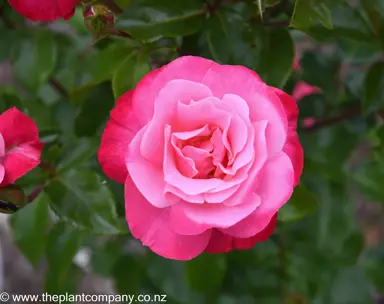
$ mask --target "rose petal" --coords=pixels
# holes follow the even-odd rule
[[[29,19],[36,21],[52,21],[57,19],[62,18],[68,19],[73,16],[76,4],[80,1],[78,0],[38,0],[40,1],[32,0],[9,0],[9,2],[14,9],[20,14],[24,16]]]
[[[144,77],[138,84],[136,88],[133,103],[133,107],[136,114],[145,121],[148,122],[152,119],[155,111],[155,101],[158,94],[166,85],[169,82],[176,79],[182,79],[192,81],[197,83],[201,83],[208,70],[213,66],[219,65],[217,63],[200,57],[188,56],[184,56],[176,59],[170,63],[157,70],[153,71]]]
[[[131,141],[136,134],[143,126],[142,124],[134,114],[132,110],[132,101],[133,91],[129,91],[123,95],[118,99],[116,107],[111,112],[111,117],[108,122],[101,138],[101,143],[98,152],[98,160],[105,174],[110,178],[120,183],[124,184],[128,171],[127,172],[125,157],[128,151],[128,147]]]
[[[126,160],[126,165],[130,176],[136,186],[140,192],[150,204],[159,208],[163,208],[176,203],[180,200],[173,195],[168,195],[166,198],[164,194],[165,186],[164,175],[161,167],[159,167],[140,156],[140,143],[146,130],[147,126],[138,132],[131,142],[128,149],[128,156]]]
[[[5,169],[1,163],[0,165],[0,185],[1,185],[5,175]]]
[[[204,85],[185,80],[173,80],[165,85],[163,89],[159,93],[156,99],[154,116],[149,124],[146,132],[143,137],[140,148],[142,156],[149,160],[161,163],[164,157],[164,130],[165,124],[169,123],[170,121],[176,113],[177,106],[179,102],[188,102],[191,100],[199,100],[213,95],[211,91]]]
[[[2,186],[9,184],[13,184],[15,181],[40,164],[40,160],[41,152],[43,148],[44,144],[37,140],[37,141],[31,143],[19,145],[7,151],[5,157],[3,161],[3,165],[5,170],[5,174],[2,182]]]
[[[130,231],[135,238],[140,239],[144,246],[150,247],[152,251],[166,258],[178,260],[189,260],[199,255],[206,247],[209,241],[211,232],[210,229],[199,235],[183,235],[177,234],[170,229],[169,222],[169,216],[170,208],[159,209],[148,203],[135,186],[128,176],[125,186],[126,217]]]
[[[182,175],[177,168],[174,159],[174,155],[172,150],[172,146],[170,142],[171,132],[171,128],[167,125],[164,130],[165,134],[165,142],[164,169],[164,178],[165,182],[177,188],[187,195],[195,195],[206,192],[210,190],[214,189],[224,181],[214,178],[205,180],[195,179],[188,178]]]
[[[0,132],[0,161],[1,163],[1,159],[5,154],[5,143],[2,135],[1,134]]]
[[[260,199],[258,195],[252,193],[244,203],[233,206],[229,206],[222,204],[194,204],[182,203],[185,215],[193,221],[199,224],[206,225],[212,227],[220,227],[224,228],[232,226],[248,216],[258,207],[260,203]]]
[[[14,107],[0,114],[0,133],[2,134],[4,141],[6,150],[25,143],[34,142],[38,139],[39,132],[37,127],[33,120],[18,109]]]
[[[279,97],[284,107],[287,114],[289,126],[288,131],[287,140],[282,150],[290,157],[295,173],[295,180],[294,187],[299,183],[303,168],[304,162],[304,153],[298,136],[296,131],[297,125],[297,121],[299,113],[297,105],[294,99],[290,96],[284,92],[278,89],[274,88],[273,89]]]
[[[266,138],[265,134],[268,123],[264,121],[252,123],[255,131],[254,142],[254,159],[252,164],[250,168],[246,168],[247,178],[242,182],[240,187],[238,191],[231,197],[222,203],[229,206],[236,205],[242,203],[247,196],[249,192],[254,192],[259,183],[262,176],[262,169],[264,165],[268,158]]]
[[[275,94],[271,93],[267,86],[263,83],[258,75],[252,71],[246,68],[238,66],[217,65],[210,69],[204,79],[203,84],[207,85],[216,97],[221,98],[227,94],[233,94],[239,96],[248,103],[250,114],[250,118],[252,122],[263,120],[268,120],[268,126],[266,132],[268,148],[268,154],[275,155],[281,151],[286,140],[287,126],[287,120],[286,115],[280,101]]]
[[[272,235],[277,223],[277,213],[272,219],[266,228],[259,233],[252,237],[248,238],[236,238],[223,233],[217,229],[213,229],[211,237],[208,245],[204,252],[207,252],[213,254],[225,252],[228,252],[232,250],[248,250],[252,248],[259,242],[265,242]]]
[[[288,201],[292,194],[294,181],[294,171],[289,157],[283,151],[280,154],[266,164],[261,182],[255,192],[261,197],[261,203],[255,211],[249,216],[231,227],[222,230],[223,232],[236,237],[245,238],[252,237],[264,229],[268,224],[275,213]]]

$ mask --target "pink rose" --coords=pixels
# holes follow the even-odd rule
[[[315,94],[320,93],[321,91],[318,87],[310,85],[307,83],[303,81],[299,80],[296,84],[292,92],[292,96],[297,102],[301,101],[304,97]],[[294,63],[293,67],[294,71],[300,71],[301,69],[300,63],[299,56],[295,56]]]
[[[75,11],[75,7],[80,0],[9,0],[10,5],[20,14],[29,19],[36,21],[51,21],[63,18],[66,20],[72,17]]]
[[[255,72],[241,66],[220,65],[212,61],[197,57],[180,57],[160,69],[152,71],[140,81],[135,90],[128,92],[119,99],[103,134],[98,157],[104,172],[112,179],[125,184],[126,218],[132,235],[156,253],[164,257],[179,260],[190,260],[205,251],[210,253],[225,252],[235,249],[250,249],[257,242],[265,241],[273,232],[276,225],[278,211],[288,200],[299,181],[303,165],[303,153],[296,130],[298,110],[294,99],[280,90],[266,85]]]
[[[41,152],[44,144],[39,141],[38,134],[38,130],[33,120],[15,108],[11,108],[0,115],[0,186],[4,186],[11,184],[31,170],[39,164]]]

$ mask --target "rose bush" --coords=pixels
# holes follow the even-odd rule
[[[160,69],[152,71],[140,81],[136,88],[122,96],[111,113],[111,117],[103,134],[98,158],[103,169],[109,177],[125,185],[126,217],[131,233],[158,254],[171,259],[187,260],[195,257],[204,251],[212,253],[251,248],[257,241],[265,241],[272,233],[276,225],[277,212],[288,200],[299,181],[303,166],[303,152],[296,132],[298,111],[295,100],[281,90],[266,85],[256,73],[241,66],[220,65],[212,61],[198,57],[187,56],[179,58]]]
[[[49,21],[56,20],[62,18],[66,20],[72,17],[75,11],[75,5],[81,1],[77,0],[38,0],[40,1],[32,0],[9,0],[9,2],[14,9],[20,14],[31,20],[38,21]]]
[[[42,151],[44,144],[39,141],[39,133],[36,125],[31,118],[30,118],[16,108],[11,108],[0,115],[0,186],[5,186],[13,183],[19,178],[37,166],[40,162],[41,151]]]

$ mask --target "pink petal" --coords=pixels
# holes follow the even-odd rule
[[[5,175],[5,167],[4,169],[3,165],[0,164],[0,185],[1,185]]]
[[[188,178],[182,175],[177,168],[174,159],[174,153],[170,142],[171,130],[170,126],[166,126],[165,131],[165,142],[164,169],[164,176],[165,182],[177,188],[187,195],[195,195],[207,192],[208,191],[214,189],[224,181],[214,178],[205,180],[195,179]]]
[[[185,235],[197,235],[201,234],[210,229],[211,229],[211,225],[198,223],[190,219],[185,213],[183,204],[177,204],[171,207],[169,220],[170,226],[173,231],[178,234]]]
[[[222,130],[226,129],[229,124],[229,120],[231,116],[231,113],[217,108],[216,105],[221,101],[214,97],[209,97],[198,101],[188,104],[179,103],[177,107],[178,127],[179,130],[175,131],[185,131],[194,130],[201,127],[203,125],[215,126],[221,128]]]
[[[297,105],[294,99],[290,96],[284,92],[278,89],[273,88],[279,97],[286,111],[289,123],[288,133],[287,140],[282,150],[290,157],[293,167],[295,171],[295,186],[299,183],[303,168],[304,162],[304,153],[298,136],[296,131],[297,125],[297,121],[299,113]]]
[[[231,94],[225,94],[222,99],[221,101],[221,105],[227,107],[232,113],[236,114],[242,118],[247,124],[250,123],[250,112],[249,107],[247,103],[244,99],[237,95]]]
[[[14,9],[20,14],[24,16],[29,19],[36,21],[51,21],[56,20],[61,18],[68,19],[73,16],[76,4],[80,1],[78,0],[38,0],[40,1],[32,0],[9,0],[9,2]]]
[[[222,204],[193,204],[183,203],[184,212],[186,216],[194,222],[214,228],[214,227],[218,227],[225,228],[230,227],[234,225],[251,214],[259,206],[260,202],[259,196],[253,193],[247,197],[247,200],[240,204],[233,206],[229,206]]]
[[[1,158],[5,155],[5,145],[3,137],[0,132],[0,160],[1,162]]]
[[[126,217],[130,231],[135,238],[140,239],[144,246],[148,246],[153,252],[166,258],[178,260],[189,260],[199,255],[206,248],[212,231],[208,230],[201,234],[197,235],[182,235],[174,233],[169,225],[169,220],[170,208],[159,209],[148,203],[135,186],[130,177],[128,177],[125,186]]]
[[[287,118],[284,109],[276,95],[270,92],[265,84],[261,81],[259,76],[254,72],[243,67],[223,65],[212,67],[204,78],[203,84],[207,85],[212,91],[215,97],[222,98],[227,94],[233,94],[239,96],[248,103],[250,114],[250,118],[252,122],[263,120],[268,120],[268,125],[266,132],[268,147],[268,154],[275,155],[281,151],[286,140],[287,126]]]
[[[282,152],[266,164],[261,182],[256,191],[256,193],[261,197],[261,203],[257,209],[249,216],[231,227],[222,230],[223,232],[236,237],[245,238],[252,237],[264,229],[271,220],[275,213],[288,201],[292,194],[294,182],[294,174],[290,158],[283,152]]]
[[[294,99],[298,102],[302,100],[304,97],[315,94],[319,93],[322,91],[319,88],[308,84],[307,83],[302,81],[298,81],[292,92],[292,95]]]
[[[262,169],[268,159],[266,138],[265,133],[266,133],[267,123],[266,121],[254,122],[253,124],[255,132],[254,143],[254,159],[252,164],[250,168],[245,168],[248,175],[245,181],[241,183],[240,189],[231,197],[222,203],[230,206],[235,205],[242,203],[247,196],[249,192],[254,192],[260,181],[262,176],[263,171]],[[243,168],[239,169],[243,171]]]
[[[197,83],[201,83],[208,70],[212,67],[218,65],[217,63],[200,57],[186,56],[184,57],[179,57],[167,65],[164,66],[160,69],[153,71],[144,77],[138,84],[135,90],[133,105],[134,110],[137,116],[148,122],[152,119],[155,111],[155,101],[159,93],[166,85],[169,82],[176,79],[182,79],[192,81]]]
[[[160,91],[155,103],[155,112],[153,118],[149,124],[146,132],[143,137],[140,148],[142,156],[152,161],[155,161],[159,163],[164,159],[164,130],[165,124],[170,123],[170,122],[176,114],[177,106],[179,102],[189,102],[192,100],[199,100],[213,95],[211,91],[204,85],[185,80],[173,80],[165,85]]]
[[[234,250],[248,250],[252,248],[259,242],[265,242],[272,235],[277,223],[277,213],[272,219],[268,225],[264,230],[252,237],[248,238],[236,238],[229,235],[223,233],[217,229],[213,229],[211,237],[208,246],[204,251],[213,254],[227,252]]]
[[[161,166],[159,167],[140,156],[140,144],[147,127],[147,126],[140,130],[130,143],[128,151],[128,156],[126,159],[126,165],[130,176],[136,186],[145,199],[154,206],[159,208],[163,208],[176,203],[180,200],[173,195],[164,196],[165,187],[164,176]]]
[[[0,115],[0,133],[2,134],[4,141],[6,150],[19,145],[31,142],[35,142],[38,138],[39,132],[37,127],[33,120],[18,109],[14,107],[4,112]]]
[[[126,166],[125,158],[128,152],[128,145],[136,134],[143,126],[134,114],[132,110],[132,101],[133,91],[131,90],[120,97],[115,108],[111,111],[110,118],[102,135],[100,147],[98,153],[98,160],[105,174],[110,178],[120,183],[124,184],[128,172]]]
[[[232,237],[221,232],[220,230],[216,229],[212,229],[212,232],[211,237],[207,246],[205,250],[205,252],[212,254],[220,253],[224,253],[232,251],[234,249],[232,241],[233,241],[233,237]]]
[[[15,181],[40,164],[40,160],[41,152],[43,148],[44,144],[37,140],[35,142],[24,144],[19,145],[7,151],[2,165],[4,166],[5,173],[4,177],[2,181],[2,186],[9,184],[13,184]]]

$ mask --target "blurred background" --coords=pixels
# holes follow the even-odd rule
[[[27,21],[12,9],[6,1],[0,0],[0,113],[14,105],[33,118],[39,127],[41,139],[46,143],[41,165],[19,180],[11,195],[0,189],[0,199],[24,206],[14,214],[0,214],[0,290],[12,293],[75,293],[166,294],[168,303],[267,304],[277,303],[352,304],[384,303],[384,0],[263,0],[259,1],[149,0],[84,1],[78,4],[73,18],[49,23]],[[299,136],[305,151],[305,166],[301,182],[287,206],[281,210],[277,229],[271,238],[250,250],[214,255],[205,254],[189,262],[172,261],[156,256],[131,237],[124,221],[124,205],[123,186],[110,181],[99,168],[96,156],[101,134],[116,99],[134,86],[150,70],[161,66],[182,55],[197,55],[225,64],[243,65],[254,70],[269,84],[283,89],[295,98],[300,109]]]

